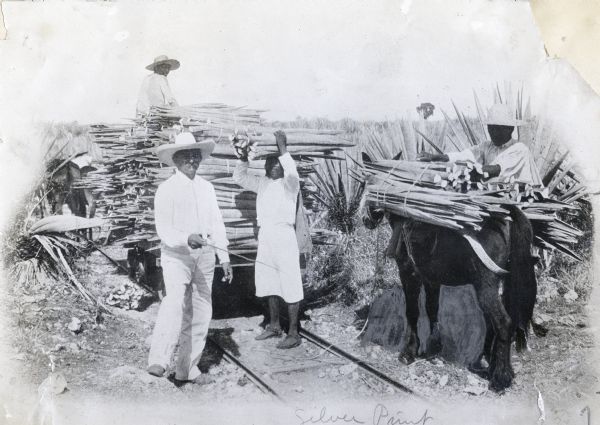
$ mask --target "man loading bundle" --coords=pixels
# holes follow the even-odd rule
[[[200,162],[209,156],[215,146],[215,142],[208,140],[196,143],[192,133],[180,133],[174,143],[160,146],[157,150],[158,158],[165,164],[177,167],[177,172],[159,186],[155,196],[155,217],[157,233],[161,240],[161,261],[167,296],[162,300],[153,332],[148,362],[148,373],[158,377],[163,376],[179,341],[179,345],[174,382],[177,386],[188,382],[200,384],[211,382],[210,378],[201,374],[197,366],[204,347],[212,314],[212,303],[211,294],[216,254],[224,270],[225,279],[231,283],[232,271],[227,251],[226,231],[212,184],[195,175]]]
[[[248,174],[249,163],[246,154],[240,157],[233,176],[235,182],[243,188],[257,193],[256,207],[259,230],[257,255],[255,267],[256,297],[268,297],[270,316],[270,323],[256,339],[261,340],[282,335],[282,330],[279,321],[279,296],[287,303],[290,323],[287,337],[277,344],[277,348],[288,349],[300,345],[301,341],[298,331],[298,321],[299,303],[303,298],[303,292],[299,258],[299,250],[294,227],[296,219],[296,210],[298,195],[300,188],[300,179],[294,162],[287,150],[287,139],[284,131],[276,131],[275,136],[280,156],[269,156],[265,164],[266,176],[261,177]]]
[[[151,106],[163,106],[168,105],[173,106],[178,104],[171,91],[167,78],[170,71],[180,68],[180,62],[174,59],[169,59],[166,55],[162,55],[155,58],[153,63],[145,68],[154,72],[147,76],[143,82],[138,96],[138,100],[136,110],[138,116],[147,115]]]
[[[385,202],[377,199],[377,204],[368,207],[364,222],[369,229],[375,228],[388,212],[388,221],[393,231],[386,254],[396,260],[406,301],[406,313],[409,338],[401,357],[410,361],[423,350],[429,356],[437,354],[444,347],[447,355],[462,362],[473,371],[489,373],[491,387],[499,391],[510,386],[514,375],[511,365],[511,342],[515,339],[518,350],[526,346],[526,331],[532,316],[536,297],[537,287],[532,250],[533,230],[530,222],[518,205],[502,205],[509,217],[488,215],[477,221],[479,227],[476,231],[466,226],[450,226],[454,213],[458,219],[462,212],[436,188],[422,188],[415,202],[409,204],[413,184],[408,187],[399,185],[398,193],[404,194],[404,200],[387,210]],[[483,178],[502,182],[506,180],[540,186],[541,180],[529,149],[522,143],[511,138],[514,127],[524,123],[513,118],[504,105],[496,105],[490,109],[486,122],[491,141],[487,141],[464,151],[438,155],[423,153],[419,159],[425,161],[469,161],[483,165]],[[442,287],[463,286],[467,284],[474,286],[475,294],[461,293],[445,298],[446,312],[438,318],[438,306]],[[430,336],[423,342],[417,331],[420,312],[420,288],[424,289],[426,310],[430,323]],[[428,222],[427,205],[420,211],[424,193],[435,205],[438,191],[444,209],[443,220]],[[481,361],[486,339],[489,370],[484,370]],[[398,189],[388,183],[389,194]],[[489,322],[487,329],[480,310]],[[438,326],[438,320],[443,321],[443,327]],[[470,198],[467,194],[458,198]]]
[[[513,177],[518,183],[526,183],[536,186],[542,186],[542,181],[531,153],[525,144],[511,138],[515,127],[526,124],[512,117],[507,106],[502,104],[495,104],[489,111],[486,122],[491,141],[486,141],[460,152],[452,152],[445,154],[433,154],[424,152],[417,158],[421,161],[439,161],[446,162],[467,161],[482,164],[484,175],[487,173],[488,178],[497,178],[500,182]]]

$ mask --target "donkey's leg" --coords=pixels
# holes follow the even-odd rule
[[[417,333],[417,326],[419,315],[419,296],[421,284],[419,279],[415,276],[412,269],[408,264],[397,259],[398,268],[405,297],[406,307],[406,315],[408,327],[408,341],[403,351],[400,355],[400,359],[407,363],[412,363],[417,356],[419,345],[419,341]]]
[[[427,345],[427,350],[426,355],[429,357],[437,355],[441,350],[441,338],[439,330],[438,321],[439,296],[440,292],[440,285],[435,283],[426,282],[424,285],[426,297],[426,309],[430,325],[430,334]]]
[[[491,388],[496,391],[501,391],[510,386],[514,375],[510,361],[511,341],[510,328],[511,330],[511,323],[510,318],[503,305],[498,294],[498,290],[500,283],[500,279],[488,270],[480,268],[478,273],[481,279],[477,288],[476,287],[479,302],[482,309],[490,320],[494,333],[494,341],[492,345],[492,351],[489,371]]]

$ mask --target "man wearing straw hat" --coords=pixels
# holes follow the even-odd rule
[[[164,374],[174,353],[175,347],[179,343],[174,379],[176,385],[190,382],[201,384],[210,382],[206,375],[202,375],[197,365],[203,350],[212,314],[211,290],[215,265],[215,253],[224,271],[225,280],[232,282],[232,270],[227,250],[228,243],[225,228],[212,184],[195,175],[200,163],[211,154],[215,146],[214,140],[207,140],[197,143],[192,133],[180,133],[174,143],[158,147],[157,154],[161,162],[177,168],[175,174],[159,186],[155,196],[155,215],[156,229],[161,241],[161,262],[166,291],[166,296],[161,303],[153,333],[148,362],[148,373],[159,377]]]
[[[447,161],[451,162],[466,161],[482,164],[484,173],[489,178],[495,178],[499,181],[504,181],[514,176],[515,182],[526,183],[537,186],[542,186],[542,181],[532,155],[527,146],[523,143],[511,138],[516,126],[525,125],[524,121],[513,118],[508,107],[503,104],[495,104],[489,111],[486,122],[491,141],[486,141],[460,152],[452,152],[445,154],[434,154],[423,152],[418,159],[422,161]]]
[[[136,111],[138,116],[147,115],[151,106],[178,105],[171,91],[167,78],[170,71],[178,69],[180,65],[179,61],[173,59],[169,59],[166,55],[162,55],[155,58],[153,62],[145,68],[154,72],[146,77],[143,82],[139,93]]]
[[[279,297],[285,301],[288,307],[289,319],[289,329],[287,337],[277,344],[277,348],[288,349],[300,345],[301,341],[298,331],[298,320],[299,304],[303,297],[303,291],[299,257],[299,249],[295,230],[297,201],[300,188],[300,179],[294,162],[287,150],[287,139],[284,131],[276,131],[275,136],[280,156],[269,156],[265,162],[266,177],[248,174],[249,165],[247,156],[241,155],[233,175],[234,181],[243,188],[257,193],[256,205],[259,230],[258,239],[258,247],[255,268],[256,297],[268,297],[270,316],[270,323],[256,339],[261,340],[279,336],[283,333],[279,320]]]

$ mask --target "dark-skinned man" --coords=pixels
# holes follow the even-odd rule
[[[298,331],[298,319],[299,303],[303,298],[303,292],[299,258],[299,251],[295,228],[297,200],[300,187],[300,179],[294,162],[287,150],[287,139],[284,131],[276,131],[275,136],[280,156],[269,156],[265,163],[266,176],[251,175],[248,171],[249,166],[247,157],[240,158],[234,173],[234,181],[243,188],[257,193],[256,207],[259,230],[257,255],[255,267],[256,297],[268,297],[270,316],[270,323],[256,339],[261,340],[282,335],[282,329],[279,320],[279,297],[285,301],[288,307],[290,324],[287,336],[277,344],[277,348],[286,349],[298,346],[301,341]]]
[[[153,72],[144,79],[138,96],[138,100],[136,110],[138,116],[142,116],[147,115],[151,106],[163,106],[167,105],[171,106],[178,105],[171,91],[167,78],[170,71],[178,69],[180,65],[179,61],[173,59],[169,59],[166,55],[162,55],[155,58],[153,62],[145,68]]]
[[[422,153],[418,159],[424,161],[440,161],[445,162],[468,161],[481,164],[484,175],[484,180],[504,182],[513,178],[516,183],[522,183],[540,187],[543,186],[542,181],[530,150],[525,144],[512,138],[512,134],[516,126],[524,125],[524,122],[513,117],[507,105],[501,104],[495,104],[489,111],[485,122],[491,141],[486,141],[460,152],[453,152],[446,154],[438,154]],[[387,252],[393,252],[399,240],[400,231],[399,226],[394,226],[394,235]],[[508,239],[509,233],[508,222],[498,221],[498,229]],[[535,249],[532,245],[532,261],[539,259]],[[480,364],[472,365],[472,370],[486,370]],[[414,231],[412,236],[416,239],[423,237],[418,231]]]
[[[211,382],[210,378],[202,374],[197,366],[204,347],[212,314],[211,294],[216,255],[224,271],[225,280],[232,281],[232,271],[227,250],[228,243],[224,224],[212,184],[195,174],[202,159],[209,157],[215,146],[214,141],[208,140],[196,143],[194,136],[190,133],[180,133],[174,143],[160,146],[156,151],[161,162],[177,168],[176,173],[160,185],[155,196],[155,220],[157,233],[161,240],[161,263],[167,296],[161,302],[153,333],[148,362],[148,373],[161,377],[169,365],[176,346],[179,342],[174,381],[177,386],[188,382],[202,384]]]
[[[497,178],[501,182],[512,177],[518,182],[541,186],[542,182],[531,153],[525,144],[513,139],[512,136],[515,126],[520,126],[525,123],[512,117],[507,106],[502,104],[496,104],[489,111],[486,122],[491,141],[486,141],[460,152],[453,152],[446,154],[433,154],[424,152],[417,158],[422,161],[440,161],[445,162],[468,161],[481,164],[489,179]]]

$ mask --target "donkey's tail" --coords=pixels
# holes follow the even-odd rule
[[[522,211],[518,207],[514,206],[509,208],[512,221],[510,229],[510,240],[509,273],[506,279],[503,293],[505,307],[512,321],[512,334],[516,333],[516,344],[519,351],[526,346],[526,336],[529,323],[532,318],[537,292],[537,282],[534,267],[535,263],[531,251],[533,240],[533,232],[531,224]]]

